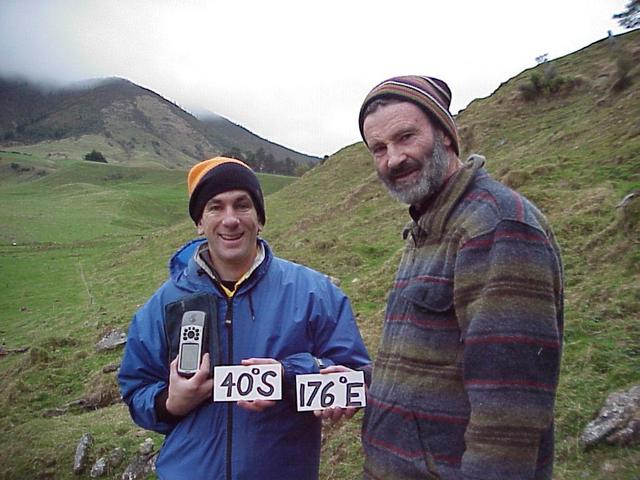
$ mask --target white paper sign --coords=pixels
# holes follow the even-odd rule
[[[213,398],[214,402],[219,402],[245,400],[282,400],[282,372],[280,364],[261,364],[248,366],[219,366],[214,368],[214,377]]]
[[[366,407],[366,395],[363,371],[351,371],[322,374],[296,375],[297,411],[303,411],[320,410],[335,407]]]

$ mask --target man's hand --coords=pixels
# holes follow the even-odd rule
[[[345,408],[339,407],[333,407],[314,411],[314,415],[320,418],[329,420],[334,423],[338,422],[342,419],[351,419],[359,409],[355,407],[349,407]],[[333,365],[320,370],[320,374],[334,373],[339,372],[349,372],[354,370],[341,365]]]
[[[247,410],[255,412],[261,412],[268,408],[273,407],[276,403],[276,401],[270,400],[259,400],[239,400],[237,403],[238,406]],[[249,358],[241,361],[242,366],[260,365],[269,364],[280,364],[277,360],[270,358]]]
[[[184,416],[204,401],[211,397],[213,386],[213,379],[209,377],[210,362],[208,352],[203,357],[199,370],[190,378],[185,378],[179,375],[177,371],[177,366],[178,358],[174,359],[170,365],[170,373],[168,393],[168,397],[166,403],[166,408],[169,413],[176,416]]]

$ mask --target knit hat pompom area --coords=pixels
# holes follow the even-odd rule
[[[260,223],[264,226],[266,220],[263,194],[257,177],[251,168],[240,160],[224,157],[217,157],[201,162],[193,166],[188,174],[189,212],[191,217],[197,225],[200,220],[205,206],[210,199],[219,194],[232,190],[243,190],[249,193],[255,206]]]
[[[425,111],[430,119],[437,122],[439,127],[450,137],[456,154],[460,154],[457,128],[454,119],[449,110],[451,102],[451,92],[447,84],[443,81],[434,77],[411,75],[405,76],[393,77],[382,82],[373,88],[365,98],[361,107],[359,115],[359,126],[361,135],[365,142],[363,127],[367,107],[374,101],[378,99],[390,98],[414,103]]]

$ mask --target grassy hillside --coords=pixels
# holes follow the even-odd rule
[[[617,38],[615,46],[605,40],[574,54],[524,72],[507,82],[488,98],[475,101],[458,116],[465,155],[476,152],[487,156],[487,168],[492,174],[519,189],[543,209],[554,226],[563,251],[566,273],[566,333],[561,382],[557,405],[558,433],[556,479],[635,479],[640,469],[640,448],[601,447],[585,454],[578,445],[578,436],[609,393],[640,383],[640,198],[624,209],[615,207],[624,196],[640,188],[640,30]],[[343,150],[292,185],[268,198],[268,209],[284,212],[288,203],[306,205],[271,220],[266,233],[280,254],[294,258],[342,279],[342,285],[353,301],[370,352],[376,353],[386,295],[403,245],[399,234],[408,217],[405,208],[395,202],[379,187],[363,144],[356,144]],[[361,463],[356,423],[338,427],[339,433],[328,437],[323,458],[324,478],[356,478]],[[531,83],[531,75],[551,68],[567,83],[557,94],[544,94],[534,101],[523,100],[520,86]],[[619,92],[611,89],[618,76],[616,60],[623,54],[632,58],[631,86]]]
[[[94,436],[93,459],[121,446],[129,458],[146,435],[160,448],[161,437],[138,432],[121,403],[90,412],[74,409],[65,415],[49,417],[45,413],[98,390],[107,397],[116,395],[114,373],[102,373],[105,366],[119,362],[121,351],[97,353],[93,345],[111,328],[126,328],[132,313],[165,280],[167,259],[177,246],[193,235],[193,225],[187,220],[183,173],[146,169],[123,168],[0,152],[0,343],[7,349],[29,346],[29,350],[0,357],[0,435],[10,440],[0,451],[0,478],[72,478],[73,451],[81,435],[89,430]],[[620,52],[604,42],[525,72],[503,84],[491,97],[475,101],[458,117],[465,153],[485,153],[488,170],[535,201],[552,221],[561,244],[566,268],[566,337],[557,410],[557,448],[556,479],[625,480],[637,477],[640,448],[600,447],[584,453],[578,445],[578,435],[611,391],[640,383],[640,240],[638,199],[625,208],[615,208],[625,195],[640,188],[640,31],[618,37],[616,49],[622,49],[636,61],[628,73],[633,83],[622,91],[613,91]],[[406,208],[394,202],[378,183],[367,151],[360,142],[342,150],[298,180],[268,196],[266,235],[278,255],[299,261],[340,279],[354,306],[363,335],[372,355],[376,353],[385,300],[403,245],[399,234],[408,217]],[[362,461],[358,436],[360,415],[350,422],[325,429],[321,475],[326,480],[358,479]],[[526,102],[522,97],[521,86],[530,84],[532,75],[552,66],[566,81],[561,91]],[[263,177],[265,192],[275,191],[291,179]]]

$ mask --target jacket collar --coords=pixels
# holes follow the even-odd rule
[[[440,238],[443,232],[448,218],[455,207],[465,192],[476,176],[476,173],[485,165],[485,158],[479,155],[471,155],[465,163],[447,182],[443,189],[427,204],[422,209],[417,219],[410,222],[406,225],[403,231],[403,238],[406,239],[410,232],[414,238],[418,238],[426,234],[432,234]],[[410,211],[413,215],[416,215],[416,209],[412,207]]]
[[[189,291],[214,291],[221,295],[223,293],[214,286],[208,272],[200,266],[196,259],[197,253],[203,244],[206,245],[206,239],[199,238],[189,242],[179,249],[173,256],[170,261],[170,279],[177,287],[185,289]],[[273,254],[270,247],[266,241],[259,237],[258,241],[264,253],[264,257],[262,261],[255,266],[248,278],[239,285],[235,293],[247,290],[252,287],[267,273],[270,264],[273,258]]]
[[[262,243],[258,242],[257,250],[257,254],[252,265],[247,272],[246,271],[236,283],[232,291],[221,281],[210,256],[207,243],[206,242],[199,245],[194,254],[194,259],[198,266],[207,273],[212,280],[214,280],[229,298],[233,296],[239,288],[252,274],[262,263],[265,259],[265,248]]]

